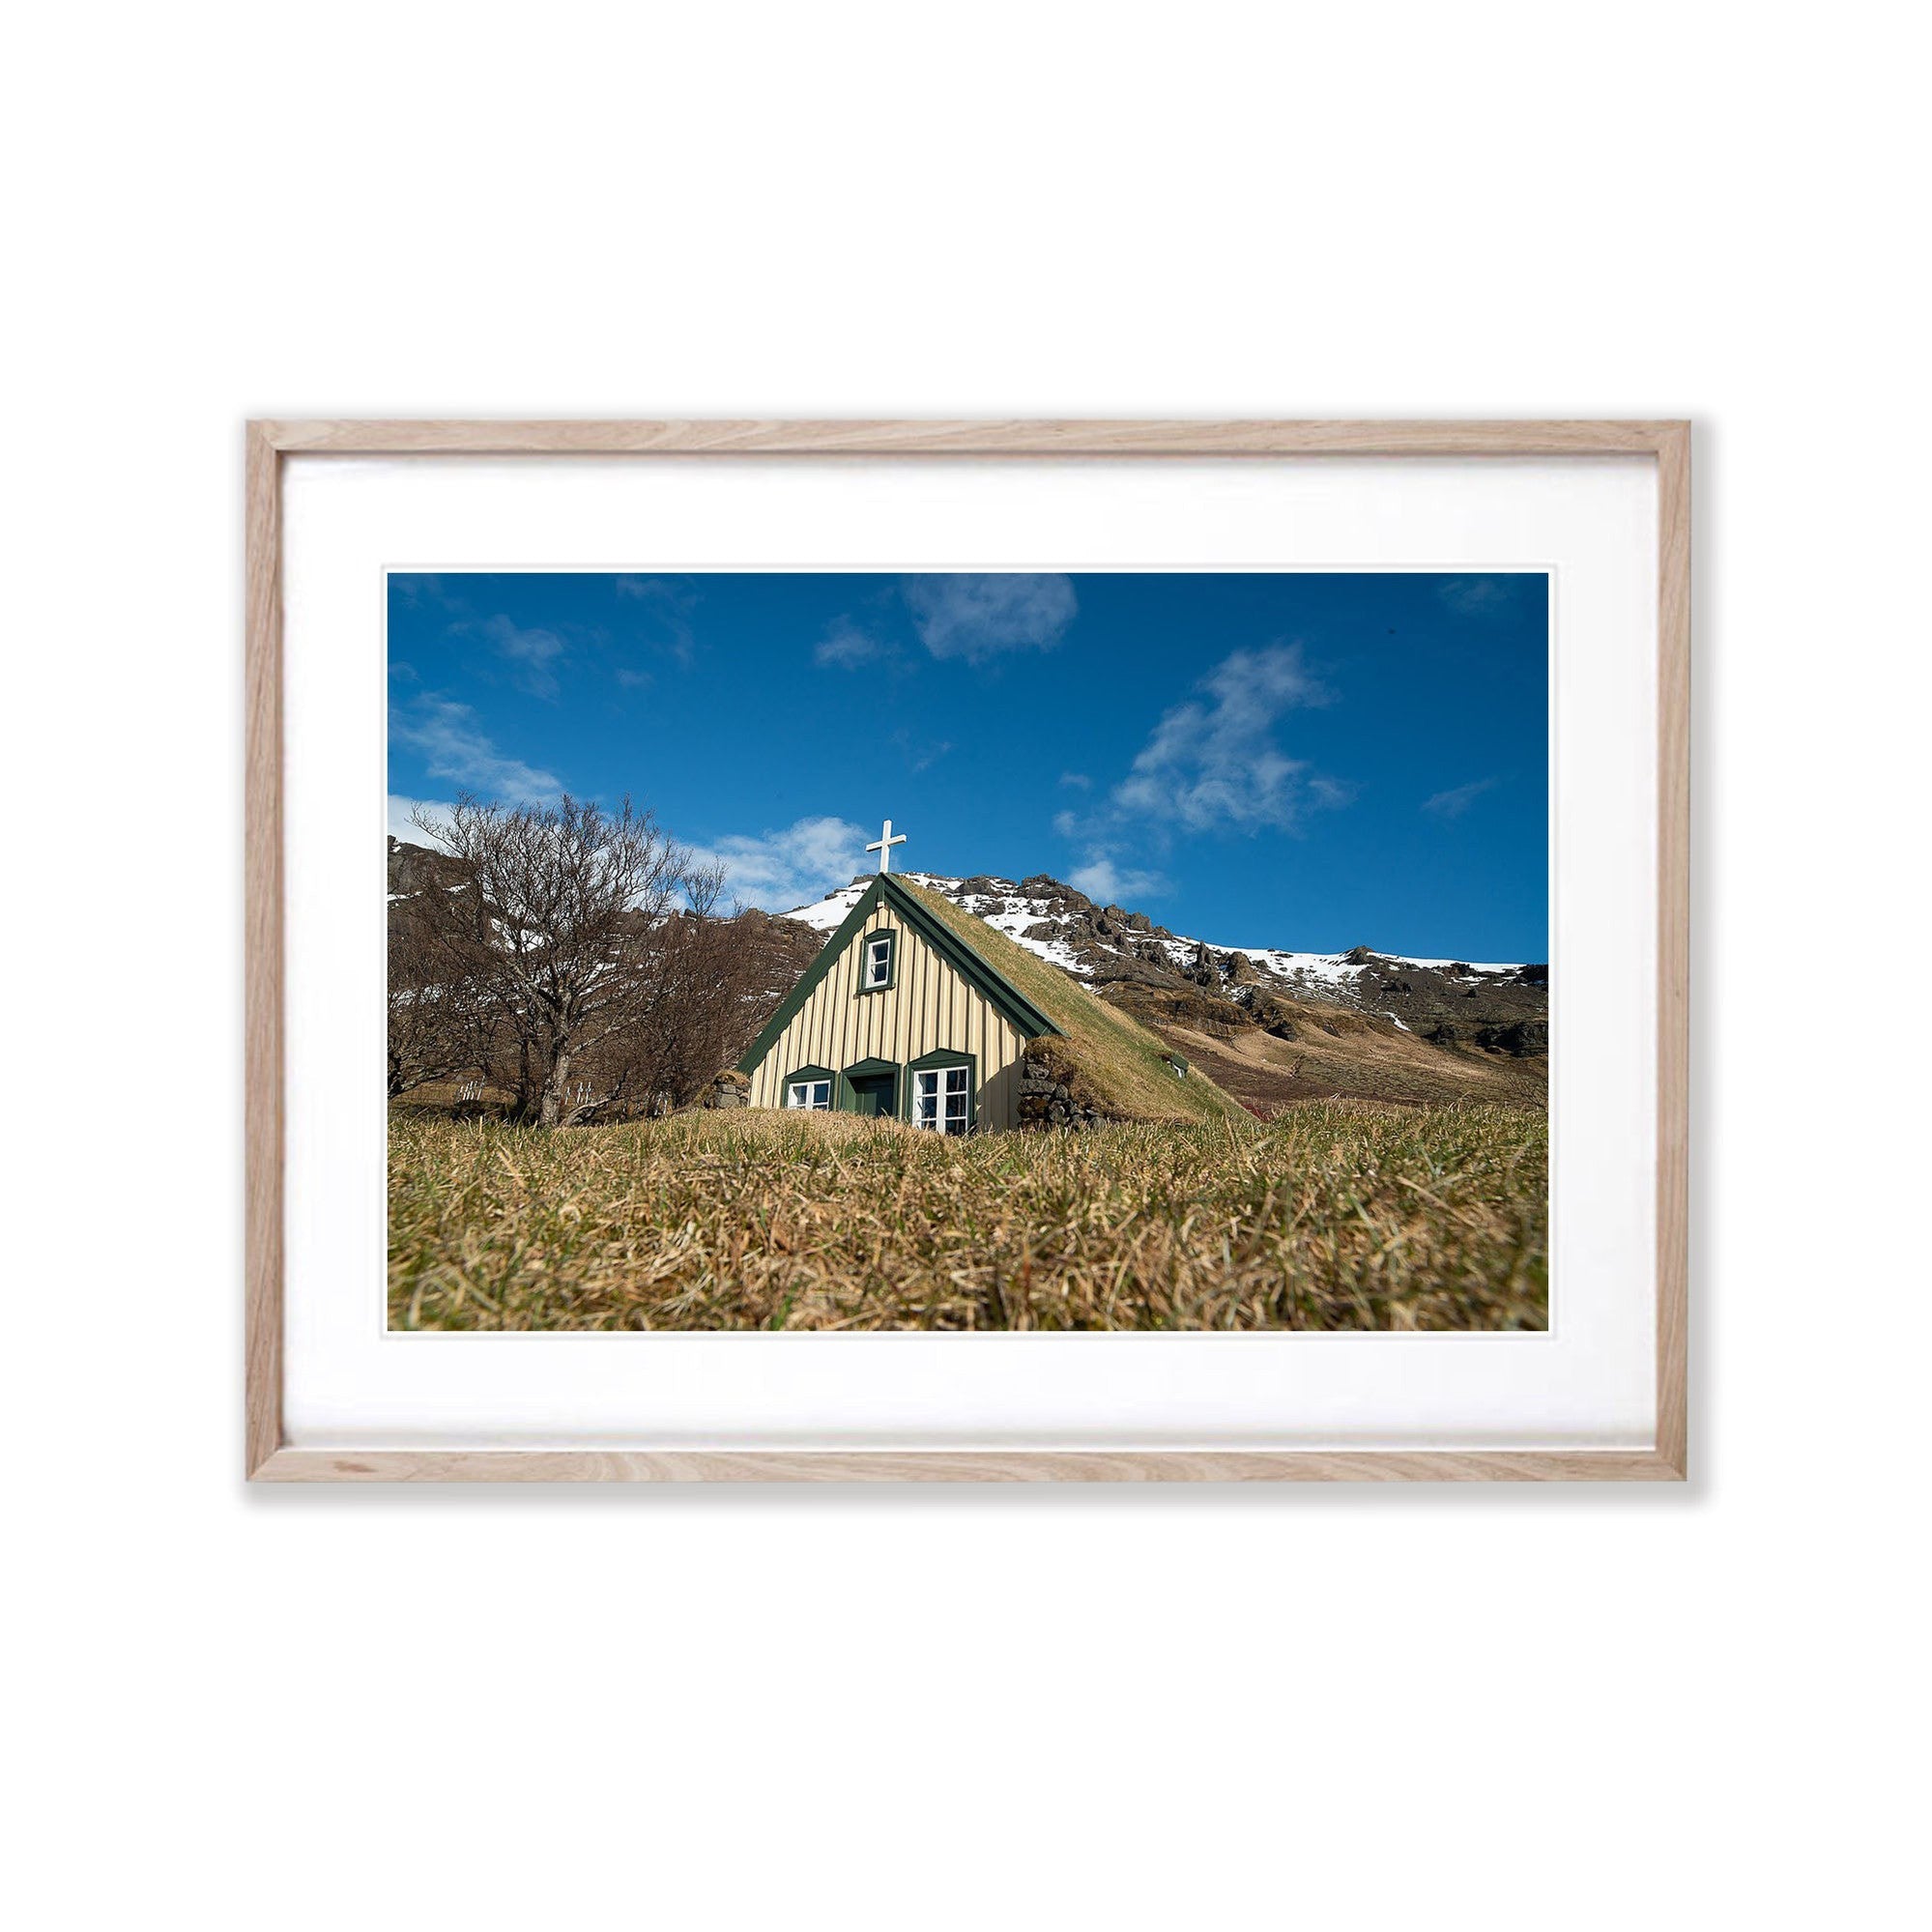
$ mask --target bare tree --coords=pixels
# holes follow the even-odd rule
[[[486,977],[441,940],[438,928],[448,916],[441,902],[451,888],[439,862],[397,868],[392,855],[388,937],[388,1091],[392,1098],[441,1080],[480,1078],[488,1074],[501,1015]]]
[[[721,1007],[735,1015],[745,995],[728,922],[714,916],[722,880],[627,800],[612,813],[565,796],[557,807],[512,807],[465,797],[447,818],[416,822],[453,860],[456,887],[429,896],[424,940],[434,980],[495,1020],[492,1076],[513,1091],[515,1116],[549,1127],[614,1113],[648,1111],[660,1092],[678,1105],[714,1073],[731,1027],[718,1020]]]
[[[591,1109],[604,1114],[658,1110],[689,1103],[746,1044],[750,1019],[762,1014],[764,980],[757,953],[747,942],[743,914],[720,915],[722,871],[696,867],[686,873],[684,908],[657,925],[650,937],[652,968],[634,999],[625,1024],[609,1036],[583,1068],[593,1094]]]

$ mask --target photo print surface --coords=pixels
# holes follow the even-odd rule
[[[1101,1331],[1538,1330],[1548,1326],[1548,578],[1512,572],[391,573],[389,580],[389,1320],[396,1330]]]

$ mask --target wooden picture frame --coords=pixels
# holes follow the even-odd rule
[[[1421,421],[253,420],[245,429],[246,909],[245,1476],[263,1482],[979,1481],[1682,1481],[1687,1473],[1688,998],[1690,431],[1685,420]],[[285,1442],[282,1410],[284,1297],[282,458],[291,454],[673,456],[1072,458],[1491,457],[1643,456],[1657,462],[1658,587],[1657,941],[1656,1442],[1646,1450],[1462,1451],[818,1451],[649,1453],[481,1448],[456,1451],[303,1449]]]

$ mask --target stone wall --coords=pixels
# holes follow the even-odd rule
[[[1028,1053],[1021,1062],[1018,1110],[1021,1129],[1040,1131],[1058,1128],[1077,1130],[1094,1124],[1100,1117],[1092,1108],[1076,1098],[1067,1081],[1059,1078],[1051,1064],[1040,1055]]]
[[[701,1098],[700,1106],[706,1109],[720,1109],[727,1110],[747,1108],[750,1098],[750,1081],[746,1076],[735,1070],[727,1070],[718,1074]]]

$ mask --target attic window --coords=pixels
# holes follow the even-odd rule
[[[832,1086],[830,1078],[794,1081],[787,1084],[785,1105],[788,1110],[831,1110]]]
[[[868,936],[864,943],[860,990],[868,992],[888,990],[893,984],[894,938],[890,932]]]

